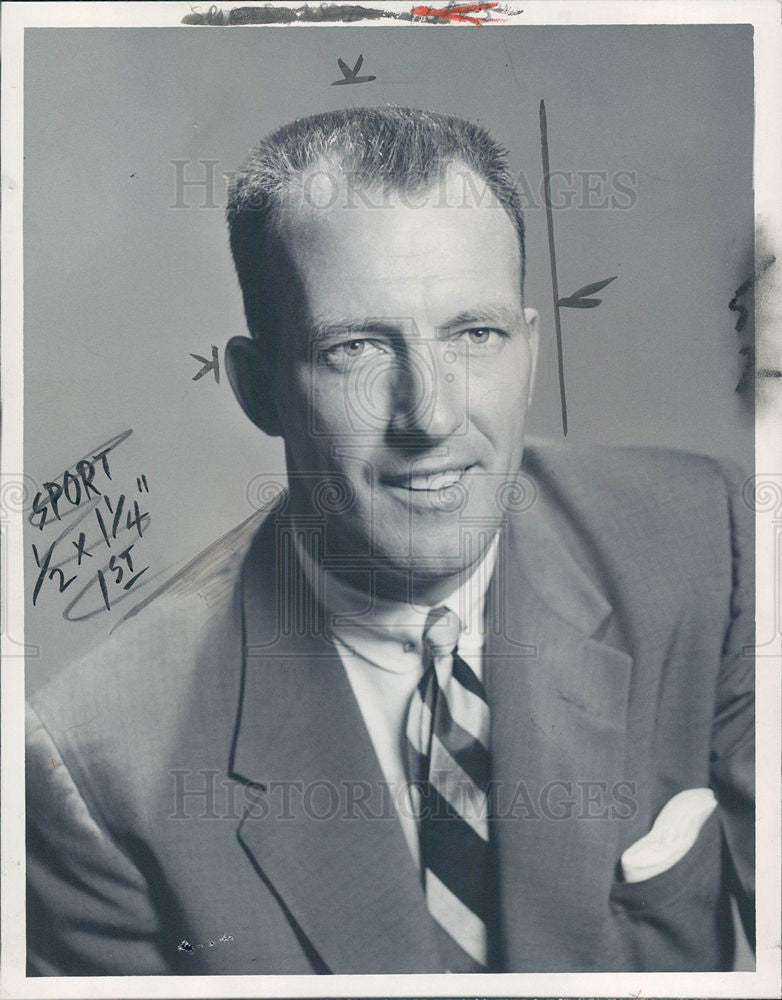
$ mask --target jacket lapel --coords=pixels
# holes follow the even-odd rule
[[[336,650],[323,634],[321,615],[294,557],[290,526],[280,527],[274,515],[268,518],[246,560],[243,581],[245,644],[245,674],[232,763],[234,775],[252,784],[257,802],[247,808],[237,834],[262,879],[266,880],[303,936],[331,973],[400,973],[440,971],[432,922],[426,907],[418,872],[409,851],[366,727]]]
[[[626,715],[632,659],[605,639],[618,633],[611,605],[593,583],[594,575],[576,560],[543,494],[528,511],[515,516],[505,534],[489,596],[489,622],[485,663],[491,715],[495,823],[506,969],[522,972],[589,970],[595,961],[617,850],[617,796],[623,792]]]

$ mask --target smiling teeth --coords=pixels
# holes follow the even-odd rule
[[[409,488],[415,490],[428,490],[435,491],[452,486],[460,480],[464,470],[462,469],[454,469],[427,475],[411,475],[409,482]]]

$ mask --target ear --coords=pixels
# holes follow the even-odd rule
[[[281,436],[282,432],[273,393],[274,379],[257,340],[236,335],[227,344],[225,350],[225,362],[230,384],[241,407],[250,420],[265,433],[271,436]]]
[[[535,309],[529,308],[524,308],[523,312],[526,325],[531,354],[531,361],[530,384],[528,406],[532,399],[535,385],[539,353],[539,314]]]

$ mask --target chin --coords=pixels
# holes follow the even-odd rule
[[[465,525],[458,516],[437,520],[426,519],[426,523],[411,524],[407,533],[398,539],[398,545],[389,546],[388,539],[376,540],[376,551],[380,552],[401,572],[413,571],[418,578],[435,580],[449,577],[461,572],[478,560],[487,546],[494,531],[488,526],[481,524],[477,532],[472,525]]]

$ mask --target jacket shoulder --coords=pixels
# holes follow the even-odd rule
[[[654,447],[614,447],[534,442],[525,452],[524,470],[531,476],[543,505],[555,511],[561,530],[575,548],[583,548],[618,580],[629,586],[635,581],[643,588],[649,581],[662,582],[673,590],[692,587],[730,589],[730,579],[740,556],[744,574],[751,577],[754,554],[754,521],[743,489],[749,480],[733,462],[686,452]]]
[[[657,447],[612,447],[590,444],[563,444],[535,441],[525,451],[523,467],[543,493],[551,496],[585,523],[609,523],[616,528],[626,523],[635,539],[653,534],[662,540],[686,532],[694,542],[702,535],[713,536],[716,531],[727,538],[734,530],[744,535],[751,520],[751,510],[743,495],[748,479],[744,472],[731,460]]]
[[[578,481],[581,490],[603,494],[608,489],[631,493],[640,490],[650,499],[656,492],[667,493],[671,491],[704,493],[713,490],[724,493],[727,482],[728,488],[740,486],[745,477],[741,469],[729,459],[719,459],[697,453],[654,446],[608,446],[589,443],[572,444],[532,439],[525,449],[524,466],[531,474],[545,482],[567,484]]]
[[[172,729],[189,709],[197,691],[207,700],[238,686],[241,661],[242,631],[239,586],[243,557],[254,532],[248,532],[239,544],[226,545],[224,537],[189,563],[115,625],[105,639],[76,660],[60,669],[28,699],[33,714],[61,747],[92,743],[91,732],[97,741],[125,740],[128,745],[144,740],[155,742]]]

